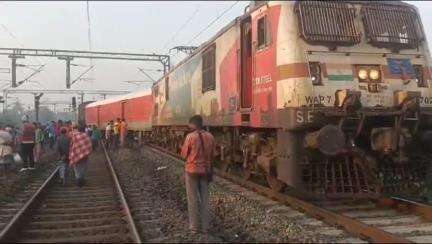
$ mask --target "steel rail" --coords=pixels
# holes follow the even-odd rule
[[[6,226],[0,233],[0,243],[5,243],[9,242],[8,240],[12,238],[16,234],[18,230],[20,225],[24,222],[25,218],[29,215],[30,211],[34,208],[41,199],[46,190],[53,180],[58,173],[59,167],[57,167],[44,182],[32,196],[18,212],[14,216],[11,220]]]
[[[32,196],[18,212],[14,216],[11,220],[6,226],[0,233],[0,243],[8,243],[14,237],[25,220],[30,214],[30,213],[42,199],[42,195],[46,192],[58,173],[59,169],[58,166],[44,182]],[[124,211],[126,216],[126,220],[131,228],[131,236],[134,243],[142,243],[141,239],[139,235],[135,224],[131,215],[130,209],[128,205],[121,187],[116,173],[112,165],[111,159],[109,157],[104,145],[103,147],[107,163],[107,167],[109,170],[115,186],[115,189],[120,198],[120,202]]]
[[[215,174],[221,177],[229,180],[235,183],[250,189],[262,195],[264,195],[281,203],[303,212],[311,217],[322,220],[328,224],[338,226],[351,234],[375,243],[411,243],[413,242],[407,239],[369,225],[354,219],[320,207],[302,200],[298,198],[280,193],[277,193],[268,188],[250,181],[245,180],[230,174],[221,171],[217,169],[214,169]],[[152,145],[148,145],[149,148],[154,151],[168,156],[178,162],[184,163],[184,160],[177,155],[158,146]]]
[[[126,219],[129,224],[130,227],[132,232],[132,236],[134,243],[142,243],[142,241],[137,229],[134,221],[128,204],[120,184],[116,173],[104,144],[102,143],[101,142],[104,152],[111,175],[114,181],[115,188],[117,192],[120,197],[120,201],[122,205],[122,207],[126,215]]]
[[[432,206],[413,201],[397,197],[390,197],[392,198],[387,198],[379,199],[378,204],[378,205],[382,205],[398,209],[404,209],[409,211],[417,215],[421,216],[425,219],[429,221],[432,221]]]

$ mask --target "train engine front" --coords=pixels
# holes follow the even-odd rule
[[[376,196],[386,192],[402,191],[419,192],[424,184],[425,173],[430,160],[432,101],[431,93],[430,56],[419,15],[414,6],[402,2],[318,1],[299,1],[285,4],[281,10],[281,18],[278,39],[283,41],[278,47],[278,67],[287,66],[293,63],[305,63],[310,77],[281,77],[277,84],[279,123],[283,130],[278,131],[278,152],[277,175],[278,179],[294,187],[303,189],[309,192],[322,193],[329,197]]]

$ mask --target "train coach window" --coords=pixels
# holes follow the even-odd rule
[[[202,54],[202,91],[203,93],[207,91],[214,90],[215,88],[215,53],[216,49],[215,48],[215,44],[213,44],[213,45],[206,49]]]
[[[260,50],[266,47],[270,44],[270,34],[269,29],[268,20],[267,16],[264,16],[259,19],[258,18],[257,27],[257,34],[258,38],[257,43],[258,50]]]

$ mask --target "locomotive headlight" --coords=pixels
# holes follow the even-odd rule
[[[368,72],[367,70],[362,68],[363,69],[359,69],[358,74],[359,79],[364,80],[366,80],[368,77]]]
[[[357,71],[357,75],[359,82],[366,82],[379,83],[381,80],[381,75],[380,66],[378,65],[365,65],[361,64],[363,65],[356,65],[355,67]]]
[[[379,70],[378,70],[374,68],[372,68],[369,73],[369,78],[372,80],[379,80],[380,78],[380,74]]]

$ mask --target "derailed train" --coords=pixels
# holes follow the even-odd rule
[[[245,14],[237,18],[172,69],[153,85],[151,91],[88,104],[86,108],[87,123],[105,127],[107,120],[124,117],[133,131],[140,131],[145,139],[177,152],[186,134],[188,118],[195,114],[202,114],[208,129],[216,136],[218,164],[222,170],[238,170],[245,179],[263,177],[274,190],[279,190],[285,185],[301,191],[333,197],[372,197],[384,192],[418,189],[424,184],[425,168],[430,162],[430,137],[432,106],[430,55],[417,9],[413,6],[402,2],[324,1],[260,1],[250,5]]]

